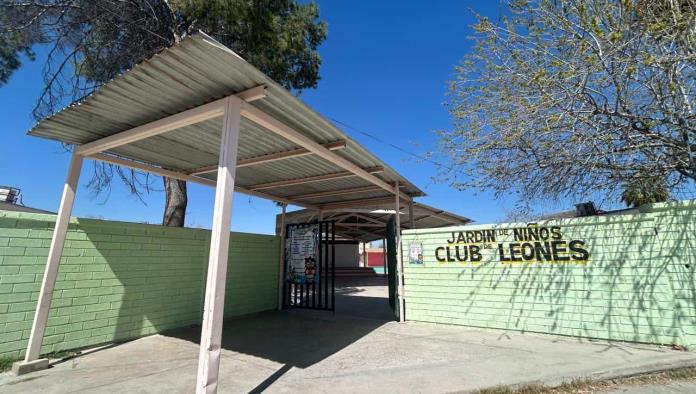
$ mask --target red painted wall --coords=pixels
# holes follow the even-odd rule
[[[380,267],[384,265],[384,254],[381,252],[368,252],[368,266],[371,267],[378,266]]]

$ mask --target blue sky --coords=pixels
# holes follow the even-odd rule
[[[319,1],[321,16],[329,25],[327,41],[319,48],[322,57],[321,80],[317,89],[303,92],[301,98],[328,118],[337,120],[415,153],[421,153],[433,149],[436,139],[432,131],[450,127],[449,115],[444,107],[447,80],[452,78],[453,68],[470,48],[470,26],[475,19],[472,10],[495,19],[498,13],[498,2],[444,1],[391,1],[367,2]],[[43,62],[27,62],[0,91],[3,142],[0,146],[0,184],[21,187],[26,205],[49,210],[57,210],[69,156],[58,143],[24,135],[32,125],[31,112],[42,87],[41,71]],[[495,200],[491,194],[456,190],[432,180],[437,171],[432,164],[420,163],[408,155],[349,128],[343,130],[429,194],[418,201],[457,213],[483,223],[502,219],[513,206],[510,200]],[[164,198],[162,191],[146,195],[144,204],[134,197],[116,180],[110,195],[94,196],[85,186],[92,174],[92,161],[85,162],[73,216],[138,222],[161,223]],[[271,233],[278,208],[272,202],[235,194],[232,229],[236,231]],[[190,184],[186,226],[209,228],[212,217],[213,189]]]

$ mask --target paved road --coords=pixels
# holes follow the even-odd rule
[[[390,320],[391,314],[386,301],[386,289],[383,283],[346,283],[337,290],[337,314],[300,310],[265,313],[225,323],[219,389],[220,393],[255,392],[329,392],[333,393],[374,392],[406,393],[411,392],[436,393],[472,390],[485,387],[525,383],[536,381],[552,384],[578,377],[607,377],[689,363],[696,364],[696,354],[649,346],[585,341],[561,337],[418,323],[400,324]],[[79,392],[102,393],[189,393],[193,391],[196,373],[200,327],[193,327],[135,341],[85,354],[74,359],[55,364],[51,369],[19,377],[0,376],[0,393],[56,393]]]

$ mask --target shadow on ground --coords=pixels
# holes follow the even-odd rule
[[[259,391],[269,386],[293,367],[307,368],[351,345],[386,323],[394,320],[394,315],[389,307],[385,289],[386,280],[383,276],[374,278],[345,278],[337,279],[336,295],[336,311],[332,312],[301,309],[291,309],[280,312],[270,311],[243,318],[227,320],[224,324],[222,343],[223,349],[274,361],[284,365],[277,372],[270,376],[253,391]],[[200,343],[200,325],[185,328],[166,331],[163,335],[189,341],[196,344]]]

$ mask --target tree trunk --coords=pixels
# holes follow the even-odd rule
[[[187,203],[187,189],[185,181],[164,177],[163,177],[166,199],[162,226],[182,227],[184,226]]]

